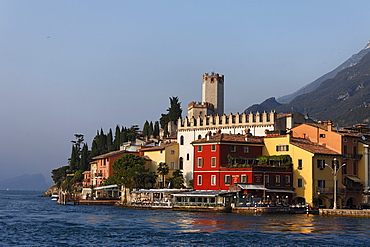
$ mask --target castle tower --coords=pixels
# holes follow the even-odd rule
[[[205,73],[202,78],[202,103],[209,103],[213,105],[214,107],[214,114],[223,115],[224,113],[224,75],[222,75],[216,74],[212,72],[211,74]]]

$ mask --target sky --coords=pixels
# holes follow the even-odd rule
[[[91,0],[37,0],[0,0],[0,180],[27,174],[41,173],[50,180],[51,170],[68,164],[74,133],[83,133],[89,148],[96,132],[102,128],[106,134],[111,127],[114,132],[116,125],[129,127],[137,123],[141,128],[145,121],[157,121],[169,106],[169,98],[176,95],[182,103],[183,117],[187,114],[187,104],[193,101],[201,101],[201,80],[204,73],[216,72],[225,75],[225,114],[241,112],[252,104],[259,103],[270,97],[279,97],[292,93],[338,66],[352,55],[364,48],[370,39],[370,0],[343,1],[339,0],[282,1],[247,0],[243,1],[195,0],[182,1],[122,0],[99,1]]]

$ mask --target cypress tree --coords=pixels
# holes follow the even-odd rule
[[[120,140],[120,136],[121,130],[120,132],[120,128],[117,124],[115,132],[114,143],[113,142],[115,150],[119,150],[121,142]]]
[[[151,121],[149,125],[149,131],[148,136],[149,138],[152,134],[153,136],[154,127],[153,126],[153,122]]]
[[[83,146],[82,150],[81,151],[81,155],[80,159],[79,170],[84,171],[90,170],[89,169],[89,156],[88,145],[85,143]]]
[[[113,139],[113,135],[111,127],[106,138],[107,142],[107,151],[109,152],[114,151]]]
[[[156,139],[159,135],[159,123],[160,122],[156,121],[154,126],[153,135]]]

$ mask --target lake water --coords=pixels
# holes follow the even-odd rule
[[[158,210],[138,210],[113,206],[59,205],[49,198],[37,197],[43,192],[25,191],[0,191],[0,246],[148,246],[370,246],[370,219],[366,218],[344,217],[331,217],[296,215],[262,215],[227,213],[189,212]]]

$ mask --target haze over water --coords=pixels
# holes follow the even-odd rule
[[[0,232],[1,246],[61,246],[65,245],[78,246],[218,246],[348,246],[368,246],[370,237],[370,219],[364,218],[342,217],[329,217],[298,215],[259,215],[227,213],[209,213],[155,210],[137,210],[112,206],[97,206],[73,205],[61,206],[49,198],[37,197],[41,192],[23,191],[0,191]]]

